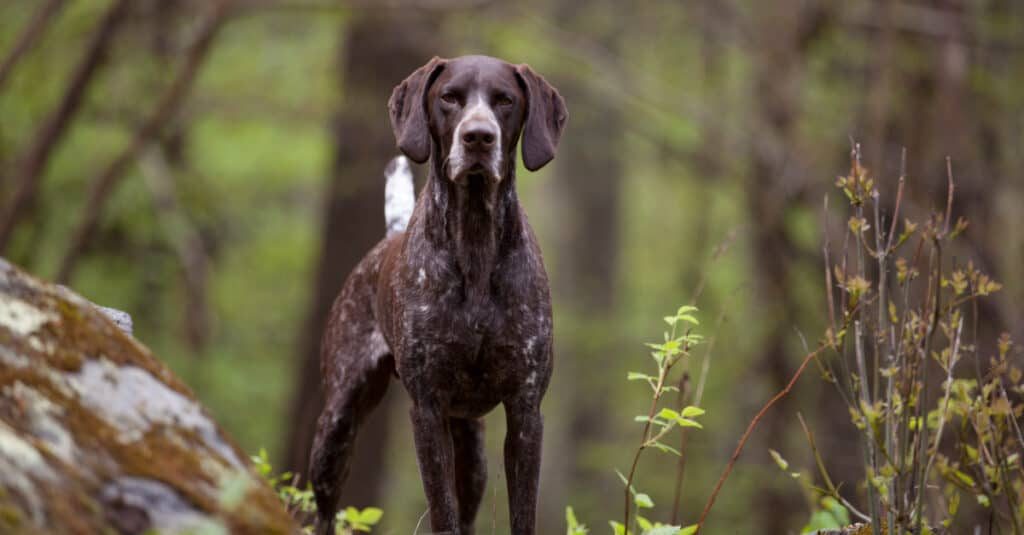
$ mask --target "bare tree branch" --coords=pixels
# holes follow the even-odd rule
[[[161,147],[154,146],[141,154],[140,163],[144,180],[150,192],[160,224],[179,259],[185,285],[185,308],[183,317],[186,337],[191,354],[198,356],[202,355],[209,334],[210,318],[207,294],[210,261],[205,249],[199,228],[192,222],[178,200],[174,172]]]
[[[104,62],[109,45],[117,28],[131,4],[130,0],[118,0],[106,13],[93,35],[82,59],[76,68],[60,103],[36,133],[26,153],[14,174],[14,190],[10,201],[0,216],[0,251],[6,249],[15,227],[26,208],[33,203],[38,192],[40,180],[46,168],[53,150],[60,142],[70,123],[80,108],[87,88]]]
[[[0,64],[0,88],[2,88],[7,77],[21,58],[31,47],[45,31],[49,24],[65,5],[66,0],[50,0],[39,8],[35,15],[17,39],[13,47]]]
[[[183,64],[176,77],[157,103],[152,114],[143,124],[130,143],[91,183],[86,206],[63,257],[56,277],[58,281],[68,282],[80,256],[96,229],[102,209],[118,181],[147,145],[160,135],[164,127],[174,116],[188,92],[217,32],[222,26],[233,0],[219,0],[213,7],[199,29],[195,40],[187,52]]]

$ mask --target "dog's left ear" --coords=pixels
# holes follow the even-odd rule
[[[388,110],[398,148],[409,158],[417,163],[424,163],[430,157],[430,137],[426,107],[426,96],[431,85],[443,69],[447,61],[435,56],[426,64],[416,70],[394,89],[388,103]]]
[[[567,112],[564,100],[556,89],[526,64],[522,64],[515,67],[517,79],[527,98],[527,107],[526,118],[522,136],[522,154],[525,167],[531,171],[536,171],[553,159],[567,119]]]

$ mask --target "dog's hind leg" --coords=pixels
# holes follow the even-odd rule
[[[350,461],[358,427],[383,398],[394,370],[394,361],[378,331],[374,330],[370,335],[357,340],[346,340],[338,344],[328,344],[326,350],[352,352],[338,355],[332,361],[342,363],[339,370],[331,370],[340,377],[327,378],[327,400],[318,421],[316,436],[311,454],[310,473],[318,509],[317,534],[334,535],[334,516],[340,504],[342,486],[348,474]]]
[[[459,506],[460,535],[472,535],[474,531],[474,522],[486,488],[487,468],[484,444],[484,423],[482,419],[470,419],[450,418],[449,423],[451,431],[454,449],[455,476],[456,490]]]

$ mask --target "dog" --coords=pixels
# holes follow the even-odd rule
[[[415,449],[434,533],[471,535],[486,484],[483,416],[501,403],[507,420],[504,454],[512,534],[534,535],[543,425],[540,406],[552,373],[552,323],[549,284],[537,240],[519,202],[515,188],[516,148],[519,143],[525,168],[535,172],[553,159],[567,119],[566,103],[557,90],[525,64],[515,65],[483,55],[448,59],[434,58],[396,86],[387,104],[391,122],[401,154],[387,166],[385,217],[389,234],[353,269],[332,307],[322,342],[321,369],[327,401],[319,418],[311,459],[310,475],[318,508],[317,533],[331,534],[358,427],[383,396],[393,375],[401,381],[410,396]],[[413,206],[412,175],[405,157],[417,163],[429,162],[429,177]]]

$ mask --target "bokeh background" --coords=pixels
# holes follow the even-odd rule
[[[703,405],[705,429],[690,434],[679,522],[692,523],[749,418],[788,378],[824,329],[823,197],[831,194],[833,212],[844,203],[832,184],[848,168],[851,139],[862,143],[863,158],[891,204],[905,146],[910,214],[945,204],[947,154],[957,180],[955,213],[972,219],[961,251],[1006,286],[982,308],[986,335],[1006,330],[1024,339],[1020,304],[1024,297],[1024,4],[1015,0],[695,1],[690,2],[411,0],[3,0],[0,11],[0,254],[43,278],[58,279],[98,302],[131,312],[137,336],[175,369],[247,451],[267,448],[279,469],[303,471],[321,401],[317,352],[324,315],[350,268],[383,234],[383,166],[396,153],[384,105],[393,86],[431,57],[483,53],[530,64],[561,89],[571,117],[555,162],[537,174],[519,173],[519,193],[543,246],[555,300],[556,372],[544,406],[546,425],[540,533],[563,533],[566,504],[598,533],[621,514],[621,484],[614,470],[626,470],[641,429],[631,417],[646,410],[644,386],[625,382],[625,371],[650,365],[643,342],[661,339],[662,317],[699,295],[703,334],[716,337]],[[804,493],[771,462],[766,449],[778,449],[795,465],[811,466],[811,457],[796,420],[798,411],[811,422],[832,473],[856,502],[861,455],[844,405],[815,374],[808,374],[760,426],[709,520],[708,533],[786,533],[798,530],[810,514]],[[411,534],[425,507],[412,450],[405,393],[396,383],[361,434],[345,501],[385,509],[380,533]],[[500,409],[488,418],[489,488],[478,524],[483,532],[508,532],[501,446],[504,424]],[[672,513],[674,457],[652,452],[643,461],[637,484],[658,503],[650,517],[668,520]],[[698,370],[705,353],[698,350],[690,367]]]

